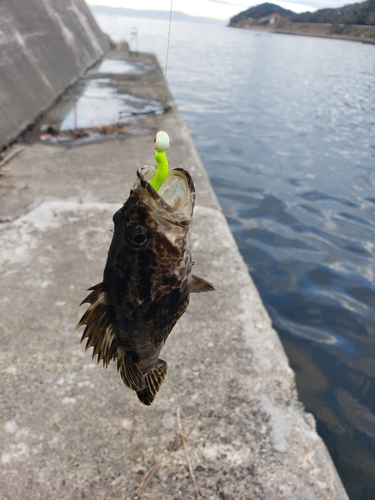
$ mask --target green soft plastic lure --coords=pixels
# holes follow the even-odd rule
[[[169,170],[167,155],[166,157],[165,151],[169,148],[170,144],[170,140],[168,134],[163,131],[159,131],[156,135],[154,143],[155,153],[155,157],[157,169],[155,174],[151,182],[151,186],[157,191],[158,191],[164,182],[168,175],[168,168]]]

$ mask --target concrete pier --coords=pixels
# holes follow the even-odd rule
[[[171,167],[182,166],[191,172],[197,188],[197,203],[192,230],[192,245],[196,273],[217,285],[216,292],[192,296],[190,306],[171,334],[161,354],[170,369],[152,407],[141,406],[134,393],[124,387],[113,362],[107,370],[95,364],[79,342],[82,333],[74,329],[86,306],[78,308],[87,287],[101,281],[112,229],[112,217],[130,191],[137,167],[153,161],[153,139],[160,126],[160,117],[150,114],[136,126],[136,134],[78,147],[67,147],[39,143],[28,145],[0,170],[0,270],[1,276],[0,317],[1,352],[0,361],[1,414],[0,495],[4,500],[64,499],[141,499],[164,500],[185,499],[344,500],[348,498],[325,446],[315,430],[314,418],[304,411],[296,393],[295,380],[282,347],[237,248],[190,137],[171,95],[167,93],[169,112],[164,115],[162,126],[171,136],[171,148],[168,155]],[[112,51],[105,57],[149,64],[150,72],[116,76],[118,88],[141,97],[161,100],[164,79],[153,55],[129,56],[126,52]]]

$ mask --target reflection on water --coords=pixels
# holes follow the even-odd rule
[[[121,91],[113,78],[83,78],[65,92],[53,107],[43,115],[27,135],[27,139],[38,140],[44,129],[58,132],[70,130],[91,128],[115,124],[129,127],[138,122],[137,117],[151,113],[158,114],[162,113],[160,101],[147,99]],[[119,71],[127,67],[127,61],[104,60],[98,68],[104,67],[107,73],[111,69]],[[72,139],[68,137],[62,137],[63,143]],[[93,134],[94,139],[99,134]],[[89,142],[90,140],[83,139],[83,141]]]
[[[117,88],[111,84],[111,79],[102,79],[87,80],[84,92],[80,95],[76,101],[71,102],[71,108],[62,121],[60,126],[61,130],[68,130],[74,128],[81,128],[92,127],[122,122],[126,116],[130,116],[141,113],[144,114],[158,111],[161,107],[159,102],[147,100],[133,95],[118,92]]]
[[[172,27],[168,82],[186,121],[244,259],[266,305],[296,373],[299,394],[307,409],[316,416],[320,433],[326,442],[351,499],[372,500],[375,496],[375,289],[374,281],[375,231],[375,47],[351,42],[265,33],[210,26],[195,26],[192,38],[190,24],[174,23]],[[141,50],[156,51],[160,61],[164,62],[168,23],[138,20]],[[97,16],[101,25],[116,41],[126,35],[126,19]]]

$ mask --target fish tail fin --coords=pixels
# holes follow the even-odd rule
[[[159,358],[158,364],[144,375],[144,379],[146,387],[141,390],[137,390],[137,395],[139,399],[143,404],[147,405],[151,405],[166,375],[167,371],[167,363],[163,360]]]

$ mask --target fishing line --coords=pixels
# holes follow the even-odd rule
[[[162,111],[160,125],[160,129],[162,129],[162,125],[164,117],[165,109],[165,102],[167,83],[168,58],[169,58],[170,37],[171,31],[172,16],[173,8],[173,0],[171,0],[170,8],[169,25],[168,32],[167,47],[165,64],[164,79],[164,84],[162,102]]]
[[[165,110],[165,103],[167,84],[167,75],[170,40],[173,5],[173,0],[171,0],[170,9],[169,24],[166,55],[164,77],[164,86],[163,91],[160,124],[160,130],[156,135],[154,143],[156,166],[156,172],[151,181],[151,185],[157,192],[164,182],[168,175],[169,170],[168,159],[165,152],[169,148],[170,142],[168,134],[161,130],[162,128]]]

